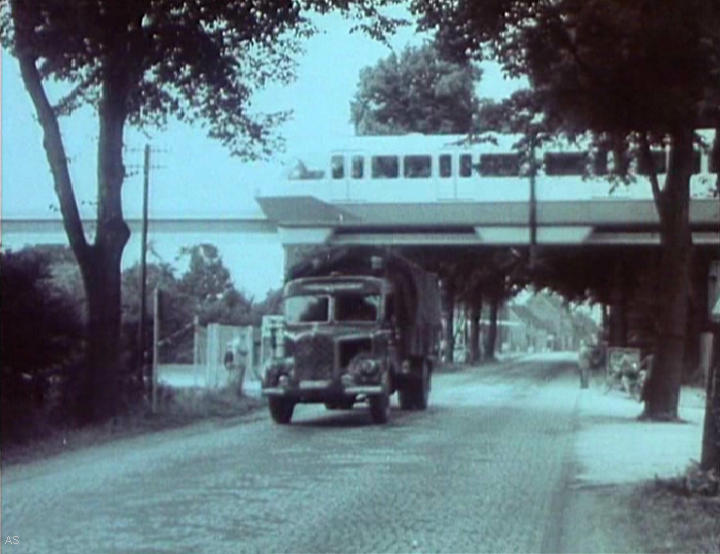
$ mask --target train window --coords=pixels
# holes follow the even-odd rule
[[[667,158],[664,150],[652,150],[651,155],[655,172],[659,174],[667,172]],[[643,157],[638,155],[637,164],[637,170],[638,174],[645,175],[649,175],[649,168]]]
[[[720,140],[716,139],[714,142],[712,147],[708,154],[708,169],[709,173],[720,173]]]
[[[332,170],[331,173],[333,179],[343,179],[345,175],[345,166],[344,157],[341,155],[334,155],[331,159],[331,166]]]
[[[426,178],[431,176],[431,157],[427,155],[410,155],[404,157],[404,177],[409,178]]]
[[[589,155],[585,152],[573,152],[571,153],[546,153],[544,157],[545,171],[546,175],[581,175],[585,173]]]
[[[606,175],[608,172],[608,151],[605,149],[599,149],[593,154],[592,159],[592,167],[594,175]]]
[[[397,156],[373,156],[371,163],[372,178],[397,178],[399,174],[399,164]]]
[[[439,156],[439,176],[443,178],[451,177],[452,173],[451,155],[447,154],[443,154]]]
[[[362,179],[364,175],[364,157],[359,155],[352,156],[351,169],[351,175],[353,179]]]
[[[461,154],[459,157],[459,177],[470,177],[472,173],[472,158],[470,154]]]
[[[480,174],[486,176],[515,176],[519,175],[520,169],[520,154],[484,154],[480,156]]]

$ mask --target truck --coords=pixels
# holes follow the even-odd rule
[[[271,417],[278,424],[289,424],[297,403],[324,403],[328,409],[352,409],[356,402],[367,402],[373,423],[383,424],[389,420],[391,395],[397,391],[401,410],[423,410],[427,408],[434,364],[438,355],[441,326],[440,296],[437,277],[405,258],[389,250],[358,246],[327,248],[307,257],[290,269],[283,291],[284,328],[280,336],[273,340],[275,355],[264,368],[261,393],[267,398]]]

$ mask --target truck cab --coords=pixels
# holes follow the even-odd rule
[[[288,281],[283,291],[284,329],[275,350],[279,354],[265,366],[261,392],[268,398],[271,416],[279,424],[289,423],[296,403],[324,403],[328,409],[351,409],[356,402],[368,401],[372,421],[385,424],[390,414],[390,396],[397,390],[399,394],[400,406],[405,409],[426,409],[430,386],[433,356],[436,351],[436,333],[426,325],[418,325],[416,319],[428,311],[419,310],[417,290],[410,294],[402,280],[381,271],[374,275],[328,271],[324,274],[299,277]]]

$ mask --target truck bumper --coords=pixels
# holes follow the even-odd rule
[[[315,380],[311,381],[301,381],[296,385],[266,387],[262,389],[262,396],[285,397],[290,397],[297,398],[301,401],[322,401],[327,398],[356,396],[365,395],[377,395],[383,393],[385,389],[381,384],[373,385],[339,385],[335,382],[328,380]]]

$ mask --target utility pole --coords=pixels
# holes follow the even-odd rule
[[[146,319],[146,268],[147,246],[148,222],[148,198],[149,182],[150,160],[150,145],[146,144],[144,150],[144,159],[143,174],[144,172],[143,187],[142,222],[141,241],[140,280],[140,306],[138,340],[138,349],[140,356],[140,366],[141,378],[144,384],[147,376],[146,349],[145,335]]]
[[[161,311],[161,291],[159,286],[155,288],[153,298],[153,345],[152,368],[152,373],[150,381],[151,389],[151,407],[152,413],[157,413],[157,387],[158,377],[159,355],[160,337],[161,329],[160,325]]]

